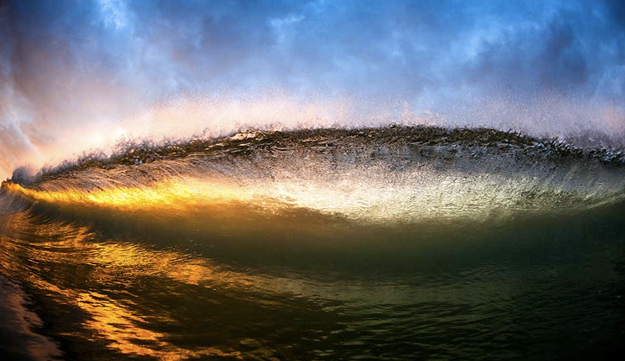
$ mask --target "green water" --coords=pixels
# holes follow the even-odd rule
[[[91,227],[83,220],[54,219],[38,213],[37,207],[2,217],[0,245],[0,271],[30,296],[25,308],[35,311],[44,323],[30,329],[49,338],[66,359],[94,360],[133,359],[582,359],[614,358],[622,352],[625,333],[625,210],[621,204],[566,217],[515,220],[489,229],[467,225],[422,235],[418,227],[393,231],[386,228],[353,230],[359,239],[318,248],[309,243],[296,244],[301,234],[270,233],[245,239],[235,246],[227,233],[174,235],[152,230],[149,221],[106,229]],[[329,235],[318,242],[335,241]],[[334,222],[332,232],[341,227]]]

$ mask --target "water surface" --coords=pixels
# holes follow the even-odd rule
[[[449,130],[425,128],[387,128],[383,129],[302,131],[291,133],[238,133],[233,137],[165,146],[133,145],[107,160],[92,158],[43,175],[31,184],[5,183],[0,191],[0,270],[2,333],[1,352],[13,359],[128,360],[239,359],[286,360],[386,359],[390,360],[615,359],[624,351],[625,327],[625,182],[622,155],[489,130]]]

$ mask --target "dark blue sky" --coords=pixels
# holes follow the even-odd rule
[[[434,114],[435,123],[451,125],[482,125],[556,135],[584,129],[621,137],[625,122],[625,1],[604,1],[414,1],[392,0],[370,1],[209,1],[51,0],[0,2],[0,153],[0,169],[15,166],[24,154],[41,153],[64,142],[73,131],[97,132],[118,127],[130,128],[122,119],[164,102],[207,98],[249,101],[261,92],[263,101],[271,103],[269,93],[289,98],[291,102],[321,102],[316,111],[332,119],[337,110],[319,111],[321,107],[333,107],[329,99],[348,99],[349,107],[358,110],[359,124],[368,124],[366,114],[385,114],[388,121],[399,120],[407,112],[417,118]],[[345,116],[333,121],[344,124]],[[194,122],[204,121],[196,116]]]

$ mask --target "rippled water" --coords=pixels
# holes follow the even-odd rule
[[[257,359],[261,360],[354,359],[442,360],[453,359],[617,359],[625,350],[625,182],[622,159],[605,152],[569,149],[563,145],[491,131],[423,135],[424,129],[305,132],[296,134],[238,134],[231,138],[164,148],[128,148],[111,161],[89,160],[43,176],[28,186],[5,183],[0,193],[0,315],[3,319],[0,353],[12,359],[57,359],[96,360],[127,359]]]

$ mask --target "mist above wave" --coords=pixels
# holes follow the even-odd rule
[[[22,166],[17,172],[26,180],[39,169],[71,159],[75,160],[78,154],[102,154],[106,157],[120,152],[119,143],[151,143],[158,147],[164,144],[184,144],[193,139],[222,138],[244,130],[296,132],[300,130],[335,128],[354,130],[365,128],[387,127],[393,124],[406,127],[432,126],[450,129],[495,129],[501,131],[518,132],[535,138],[564,139],[571,145],[586,148],[623,149],[625,136],[621,110],[605,105],[586,106],[582,100],[546,96],[527,102],[505,95],[482,97],[468,104],[452,99],[444,101],[445,107],[436,107],[394,98],[361,98],[338,94],[326,95],[318,94],[300,98],[278,89],[256,92],[226,92],[210,95],[202,94],[184,95],[147,104],[141,104],[133,111],[115,118],[105,117],[97,121],[86,120],[70,125],[61,123],[37,130],[41,134],[34,138],[26,138],[28,143],[0,141],[5,157],[0,158],[0,172],[9,175],[14,168]],[[0,138],[20,138],[9,129]]]

